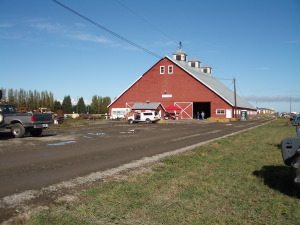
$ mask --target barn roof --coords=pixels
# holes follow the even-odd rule
[[[132,109],[136,110],[137,109],[153,110],[157,109],[161,103],[151,102],[147,103],[147,102],[145,103],[135,103],[132,107]]]
[[[176,64],[184,70],[206,86],[217,94],[221,97],[227,102],[231,105],[234,106],[234,92],[219,81],[210,74],[204,73],[202,72],[200,68],[197,68],[189,66],[187,62],[183,61],[179,61],[166,56],[167,58]],[[236,95],[236,106],[240,108],[256,109],[255,107],[239,95]]]

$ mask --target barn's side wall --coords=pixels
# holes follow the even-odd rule
[[[178,66],[165,57],[156,64],[148,71],[124,93],[110,105],[109,110],[110,112],[112,108],[122,108],[127,107],[126,103],[147,102],[145,101],[160,102],[163,106],[165,108],[177,102],[210,102],[210,117],[218,117],[225,118],[226,115],[218,115],[216,110],[225,109],[234,109],[230,105],[216,94],[190,75],[188,74]],[[168,70],[168,66],[173,66],[173,73],[169,75]],[[160,74],[161,65],[165,67],[165,74]],[[188,112],[193,114],[191,107]]]

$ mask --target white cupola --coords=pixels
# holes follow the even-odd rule
[[[179,61],[186,61],[187,59],[187,54],[182,51],[184,50],[180,49],[174,53],[173,54],[173,59],[175,59]]]
[[[190,60],[189,59],[188,63],[190,67],[200,68],[200,63],[201,63],[198,59],[194,58]]]
[[[212,69],[209,65],[205,64],[207,65],[204,65],[201,69],[202,72],[208,74],[212,74]]]

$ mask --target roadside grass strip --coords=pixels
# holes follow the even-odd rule
[[[33,217],[27,224],[286,224],[300,224],[300,192],[293,184],[290,168],[284,165],[281,154],[280,147],[281,140],[287,137],[296,136],[294,127],[285,126],[286,120],[279,119],[257,128],[204,145],[184,154],[163,159],[149,172],[136,175],[131,175],[125,179],[117,179],[100,183],[93,188],[77,193],[78,197],[74,201],[61,203],[51,207],[47,210]]]

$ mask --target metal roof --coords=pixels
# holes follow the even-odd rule
[[[137,110],[135,109],[140,109],[153,110],[157,109],[161,103],[153,102],[146,103],[148,102],[144,103],[135,103],[132,107],[132,109]]]
[[[201,61],[196,58],[191,58],[193,59],[189,60],[189,62],[199,62]]]
[[[208,64],[204,64],[206,65],[202,66],[202,68],[211,68]]]
[[[172,54],[177,55],[182,55],[183,54],[187,56],[187,54],[181,49],[178,50],[174,53]]]
[[[176,64],[183,69],[188,73],[206,86],[210,89],[217,94],[232,106],[234,106],[234,92],[219,81],[210,74],[205,73],[201,72],[201,70],[202,69],[189,66],[187,62],[183,61],[179,61],[166,56],[167,58]],[[240,108],[256,109],[255,107],[243,98],[237,94],[236,95],[236,106]]]

